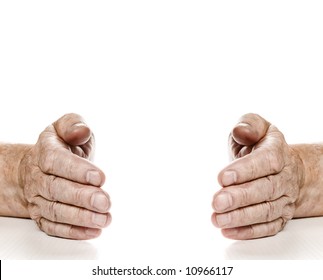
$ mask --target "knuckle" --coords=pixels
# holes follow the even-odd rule
[[[39,159],[38,164],[40,168],[43,172],[48,174],[52,173],[54,168],[55,156],[56,152],[54,150],[43,148],[45,149],[41,149]]]
[[[232,212],[233,214],[232,216],[233,224],[235,224],[238,226],[242,226],[254,223],[255,220],[258,220],[258,218],[253,215],[255,214],[254,212],[252,208],[253,207],[244,207],[240,209]]]
[[[77,207],[75,207],[74,210],[74,215],[73,215],[76,221],[77,219],[81,224],[85,224],[86,220],[85,214],[87,211],[81,208]]]
[[[84,209],[79,207],[72,207],[71,209],[70,207],[68,213],[63,214],[63,218],[62,218],[66,224],[71,224],[79,226],[85,226],[87,225],[89,220],[90,220],[88,212]]]
[[[279,173],[283,168],[284,166],[284,161],[282,157],[281,158],[281,153],[278,153],[278,150],[271,150],[266,153],[267,155],[267,161],[269,165],[270,169],[271,172],[275,174]]]
[[[248,188],[239,188],[239,192],[237,193],[240,195],[233,196],[236,198],[240,200],[239,203],[239,205],[244,206],[249,204],[249,199],[250,201]]]
[[[270,176],[266,176],[265,179],[266,188],[268,195],[268,200],[270,201],[276,198],[277,187],[276,178],[272,175],[268,175]]]
[[[38,205],[33,203],[31,203],[28,205],[28,209],[31,219],[36,221],[38,224],[38,222],[41,217],[40,209]]]
[[[271,131],[273,138],[274,144],[275,144],[279,147],[281,147],[286,143],[284,135],[275,125],[271,125]]]
[[[266,222],[272,221],[275,216],[277,215],[276,210],[275,203],[270,201],[268,202],[266,202],[264,206],[265,207],[264,211],[266,212],[266,219],[265,217]]]
[[[45,182],[46,190],[45,190],[48,196],[48,199],[52,201],[55,201],[57,197],[57,189],[56,185],[57,177],[52,175],[48,175],[50,176],[46,176]]]
[[[50,236],[54,236],[66,238],[71,238],[71,234],[70,234],[72,226],[64,224],[64,225],[56,223],[55,223],[44,218],[41,218],[40,221],[39,225],[38,225],[40,229],[48,235]]]
[[[67,225],[67,231],[66,229],[68,239],[69,238],[73,238],[77,237],[77,235],[78,231],[76,227],[71,225]]]
[[[251,239],[257,237],[256,235],[255,226],[253,225],[249,225],[251,226],[247,226],[245,229],[245,230],[244,234],[246,238]]]
[[[75,203],[83,202],[84,201],[86,196],[86,192],[88,192],[88,190],[83,188],[76,188],[74,191],[74,195],[73,199]]]
[[[47,215],[49,219],[54,222],[58,222],[58,217],[59,209],[58,209],[60,205],[59,203],[52,201],[50,202],[49,202],[46,210],[47,214],[46,217]]]

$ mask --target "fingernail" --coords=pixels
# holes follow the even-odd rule
[[[231,218],[229,214],[220,214],[222,215],[217,215],[216,217],[216,221],[219,227],[223,227],[229,225],[231,222]]]
[[[86,127],[86,124],[81,122],[77,123],[76,123],[71,126],[71,128]]]
[[[86,127],[88,126],[84,123],[79,122],[81,123],[76,123],[71,126],[70,127],[68,131],[70,133],[71,133],[75,130],[81,127]]]
[[[221,193],[215,197],[213,203],[214,210],[221,212],[222,212],[231,207],[232,205],[232,198],[231,194],[227,193]]]
[[[107,217],[105,215],[99,214],[93,214],[92,218],[92,222],[96,225],[100,227],[105,227],[107,223]]]
[[[235,171],[225,171],[222,176],[222,180],[221,180],[223,185],[226,186],[228,186],[234,184],[237,180],[237,175]]]
[[[90,238],[93,238],[99,236],[101,232],[101,231],[102,230],[98,229],[89,228],[85,230],[85,234]]]
[[[96,186],[100,186],[101,182],[101,177],[99,173],[100,172],[94,171],[88,171],[86,177],[87,182],[92,185]]]
[[[235,126],[247,127],[250,128],[248,127],[253,127],[249,124],[244,122],[240,122]]]
[[[95,208],[95,209],[99,211],[104,212],[108,210],[110,206],[110,202],[107,196],[102,193],[94,193],[92,196],[91,202],[91,206]]]

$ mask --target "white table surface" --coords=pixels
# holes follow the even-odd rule
[[[129,243],[122,241],[123,245],[120,243],[122,239],[123,235],[113,234],[113,228],[107,230],[97,239],[90,241],[76,241],[50,237],[38,230],[34,222],[27,219],[21,219],[0,217],[0,259],[69,259],[73,260],[82,259],[88,260],[113,259],[117,261],[129,261],[148,260],[164,253],[157,245],[155,252],[147,256],[147,254],[152,252],[150,244],[141,244],[133,242],[132,233],[129,231]],[[184,253],[180,245],[177,252],[174,247],[172,255],[177,256],[182,255],[183,259],[188,252],[191,257],[187,256],[187,259],[194,259],[199,255],[199,259],[204,261],[219,260],[236,260],[243,259],[248,260],[265,259],[269,260],[281,259],[290,260],[323,259],[323,218],[313,218],[293,220],[289,222],[284,230],[276,236],[267,238],[245,241],[234,241],[223,238],[218,231],[211,230],[212,234],[207,235],[207,238],[214,236],[213,240],[208,247],[200,248],[197,246],[192,245],[190,250]],[[141,250],[137,251],[140,244]],[[202,248],[203,256],[200,254]]]
[[[227,163],[227,135],[241,115],[250,112],[258,113],[266,118],[283,132],[288,143],[305,143],[322,141],[322,105],[319,101],[322,94],[323,41],[321,37],[323,22],[321,3],[291,3],[283,1],[268,4],[222,1],[184,1],[163,1],[163,6],[157,1],[131,1],[126,4],[122,1],[104,1],[100,4],[92,5],[62,1],[58,4],[23,1],[0,1],[0,72],[1,76],[0,89],[3,105],[0,114],[1,142],[35,143],[40,132],[49,124],[65,113],[74,112],[81,114],[93,130],[97,138],[96,163],[107,175],[105,189],[111,194],[113,222],[98,239],[87,241],[74,241],[50,237],[39,230],[33,221],[13,218],[0,218],[0,259],[81,259],[110,260],[121,263],[147,262],[198,263],[205,265],[214,260],[237,259],[323,259],[323,217],[290,221],[282,232],[273,237],[249,241],[234,241],[223,238],[220,232],[210,222],[212,196],[219,188],[216,178],[217,174]]]

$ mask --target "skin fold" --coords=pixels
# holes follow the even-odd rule
[[[88,239],[98,237],[103,229],[111,223],[110,208],[111,204],[109,195],[101,188],[105,181],[105,174],[90,161],[94,151],[94,136],[82,117],[76,114],[67,114],[46,128],[40,135],[35,145],[13,144],[0,144],[0,215],[34,219],[41,230],[49,235],[74,239]],[[281,231],[291,218],[323,216],[323,144],[309,144],[287,145],[283,134],[274,126],[257,114],[245,114],[233,129],[229,137],[230,154],[232,161],[218,174],[218,181],[222,188],[214,195],[212,204],[214,209],[212,221],[215,226],[222,229],[223,236],[234,239],[250,239],[274,235]]]
[[[229,137],[229,146],[232,162],[219,172],[218,181],[222,188],[214,195],[212,205],[214,210],[212,221],[215,226],[222,229],[223,236],[234,239],[248,239],[264,237],[274,235],[281,231],[290,219],[295,218],[318,216],[323,215],[323,144],[310,144],[288,145],[285,140],[283,134],[274,126],[257,114],[247,114],[242,116],[239,122],[233,129]]]
[[[80,115],[68,113],[46,128],[40,135],[36,145],[10,144],[0,144],[0,151],[0,202],[0,215],[5,216],[28,218],[35,220],[40,229],[49,235],[74,239],[87,239],[94,238],[100,235],[102,229],[109,225],[111,221],[109,210],[111,204],[109,195],[101,188],[105,181],[105,174],[89,160],[94,152],[94,136]]]

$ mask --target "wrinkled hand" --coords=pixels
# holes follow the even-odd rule
[[[231,150],[233,161],[218,174],[218,181],[223,188],[214,195],[213,204],[214,212],[212,216],[212,221],[215,226],[221,228],[224,236],[234,239],[250,239],[274,235],[283,229],[287,221],[294,217],[295,202],[299,194],[299,190],[304,179],[302,163],[298,155],[285,141],[283,134],[276,128],[258,115],[248,114],[242,117],[240,121],[234,128],[229,138],[229,146]]]
[[[24,189],[24,194],[28,204],[28,210],[32,219],[36,221],[40,229],[50,235],[74,239],[89,239],[99,236],[102,228],[106,227],[111,222],[111,217],[108,211],[110,207],[109,195],[101,189],[105,179],[104,173],[89,161],[91,155],[94,151],[94,138],[90,130],[79,115],[69,114],[64,116],[48,127],[41,133],[37,143],[31,147],[29,151],[24,157],[20,165],[19,180],[20,184]]]

